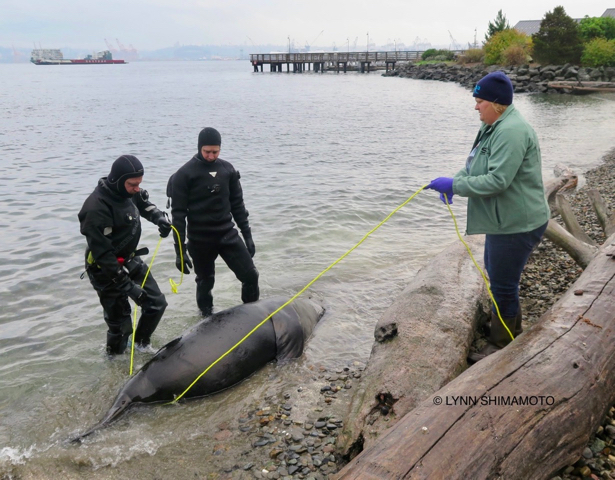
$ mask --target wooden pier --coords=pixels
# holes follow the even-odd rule
[[[255,72],[263,72],[264,65],[269,65],[269,72],[283,72],[283,65],[286,65],[286,72],[300,73],[312,70],[317,73],[322,73],[326,71],[346,72],[350,70],[365,73],[371,71],[384,69],[388,71],[394,69],[396,62],[401,61],[406,62],[420,60],[424,51],[401,51],[345,52],[330,52],[280,53],[256,54],[250,54],[250,60]],[[455,55],[463,54],[464,50],[454,50]]]

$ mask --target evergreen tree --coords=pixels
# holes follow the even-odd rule
[[[489,22],[487,34],[485,36],[485,42],[489,41],[492,36],[497,33],[511,28],[505,16],[502,12],[502,10],[499,10],[494,22]]]
[[[565,10],[562,6],[558,6],[551,12],[546,13],[541,23],[539,31],[532,36],[534,47],[534,58],[539,62],[543,64],[561,64],[570,63],[579,64],[583,48],[579,34],[578,25],[576,21],[566,14]]]

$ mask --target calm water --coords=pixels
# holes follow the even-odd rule
[[[398,205],[435,176],[454,174],[463,164],[479,123],[470,93],[457,85],[359,74],[253,74],[248,62],[182,62],[174,63],[134,63],[122,66],[38,67],[31,65],[0,65],[0,200],[2,206],[0,264],[0,472],[29,478],[117,478],[118,473],[135,478],[169,477],[169,465],[185,465],[174,478],[195,478],[188,464],[207,474],[214,426],[265,394],[299,384],[314,366],[333,368],[368,359],[375,321],[416,273],[433,256],[456,238],[448,213],[432,191],[422,193],[309,290],[329,309],[301,360],[287,367],[271,366],[235,388],[205,400],[170,408],[145,409],[79,448],[64,446],[63,439],[95,422],[104,413],[127,378],[128,359],[104,360],[105,329],[98,300],[87,280],[80,280],[84,245],[75,214],[115,158],[124,153],[136,154],[146,166],[144,185],[153,201],[164,208],[166,179],[196,151],[197,135],[203,126],[216,126],[223,136],[222,155],[239,169],[257,250],[255,260],[261,275],[261,296],[292,295],[348,249]],[[541,141],[546,178],[559,163],[582,171],[594,166],[614,144],[615,96],[603,95],[578,97],[518,95],[514,102],[535,128]],[[178,280],[171,239],[166,239],[152,269],[170,304],[152,342],[159,347],[197,321],[193,276],[186,277],[178,295],[171,294],[167,278]],[[214,294],[217,310],[239,304],[240,286],[223,263],[219,261]],[[146,222],[141,244],[153,250],[158,239],[156,228]],[[455,197],[454,209],[463,227],[465,202]],[[139,366],[148,358],[136,357]]]

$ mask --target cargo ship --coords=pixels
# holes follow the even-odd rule
[[[62,52],[58,49],[33,49],[31,56],[31,62],[36,65],[82,65],[105,64],[123,64],[128,63],[123,60],[113,60],[111,52],[106,50],[93,55],[88,55],[83,59],[64,59]]]

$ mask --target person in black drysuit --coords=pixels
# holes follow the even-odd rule
[[[176,266],[181,272],[182,266],[179,249],[181,244],[184,259],[183,269],[184,273],[190,273],[188,268],[193,266],[186,252],[186,230],[187,228],[188,251],[193,260],[197,286],[196,293],[197,304],[203,316],[211,315],[213,308],[212,290],[215,282],[215,260],[220,255],[242,284],[241,298],[244,303],[253,302],[259,299],[258,273],[252,259],[255,253],[255,248],[248,220],[248,213],[244,204],[239,172],[228,162],[218,157],[220,152],[221,140],[220,134],[216,129],[208,127],[201,131],[198,138],[198,150],[191,160],[182,166],[169,180],[167,194],[171,200],[172,223],[179,233],[180,239],[175,238]],[[242,234],[245,244],[234,227],[233,218]]]
[[[143,289],[141,287],[148,268],[138,255],[142,252],[136,250],[141,236],[140,216],[157,225],[161,236],[167,237],[172,228],[165,214],[149,201],[147,191],[139,188],[145,170],[140,161],[132,155],[121,155],[113,164],[108,176],[99,180],[98,185],[85,201],[79,214],[80,232],[87,238],[86,259],[86,270],[91,283],[97,293],[104,312],[104,319],[108,326],[106,352],[111,355],[123,353],[127,347],[128,339],[132,331],[131,310],[128,297],[141,307],[142,312],[135,334],[135,345],[141,351],[152,353],[151,338],[167,306],[166,301],[150,271]]]

